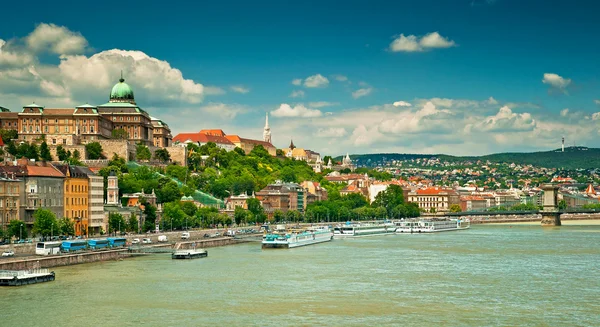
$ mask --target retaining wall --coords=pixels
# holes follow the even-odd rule
[[[128,256],[127,249],[120,249],[116,250],[111,250],[92,252],[77,254],[65,254],[49,256],[37,256],[30,259],[9,261],[5,262],[0,262],[0,270],[26,270],[36,268],[48,268],[55,267],[102,261],[114,260]]]

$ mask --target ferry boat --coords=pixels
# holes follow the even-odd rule
[[[172,253],[172,259],[192,259],[206,257],[208,256],[208,252],[206,250],[202,249],[194,250],[196,249],[191,249],[187,250],[179,250]]]
[[[325,226],[321,226],[319,227],[311,228],[299,231],[291,231],[283,233],[271,233],[264,235],[262,242],[262,248],[291,248],[314,244],[331,241],[333,237],[333,234],[330,228]]]
[[[367,236],[371,236],[391,234],[395,233],[396,229],[397,228],[395,224],[387,222],[385,223],[349,223],[349,222],[344,225],[339,225],[334,228],[334,238],[360,237]]]
[[[395,233],[427,233],[449,231],[462,230],[470,228],[470,220],[450,219],[420,219],[418,220],[406,220],[396,221],[395,224],[397,228]]]

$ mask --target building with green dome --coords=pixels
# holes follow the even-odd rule
[[[44,135],[49,145],[76,145],[99,140],[120,139],[126,139],[134,144],[143,143],[149,146],[167,147],[172,145],[172,135],[169,127],[164,121],[152,117],[136,104],[133,88],[125,82],[122,75],[118,82],[112,87],[108,102],[97,106],[86,104],[69,109],[47,108],[33,103],[24,107],[18,115],[18,125],[17,130],[21,139],[27,141],[35,141]]]

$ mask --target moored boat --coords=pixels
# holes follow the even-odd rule
[[[344,225],[339,225],[334,228],[334,238],[360,237],[367,236],[373,236],[391,234],[395,233],[397,227],[392,223],[387,222],[383,223],[351,223],[349,222]]]
[[[333,234],[330,228],[323,226],[312,228],[304,230],[300,230],[276,233],[271,233],[264,235],[262,242],[262,248],[291,248],[315,244],[330,241],[332,240]]]
[[[208,256],[208,252],[206,250],[202,249],[194,250],[196,249],[189,249],[187,250],[179,250],[172,253],[172,259],[192,259],[197,258],[206,257]]]
[[[427,233],[449,231],[462,230],[470,228],[470,220],[452,219],[442,219],[437,218],[433,219],[416,219],[395,221],[396,228],[396,233]]]

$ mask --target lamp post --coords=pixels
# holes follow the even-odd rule
[[[20,236],[19,240],[23,239],[22,238],[22,230],[23,224],[20,224]]]

